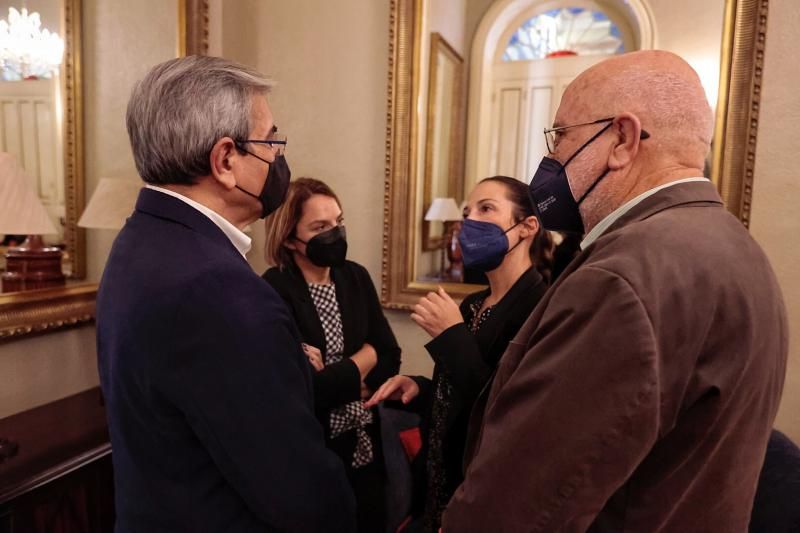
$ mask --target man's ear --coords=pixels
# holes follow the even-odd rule
[[[620,114],[615,118],[612,126],[612,130],[617,136],[617,140],[611,153],[608,160],[608,167],[612,170],[618,170],[630,164],[635,158],[638,153],[639,146],[642,129],[639,119],[631,113],[625,112]]]
[[[237,183],[233,169],[235,161],[240,155],[233,140],[229,137],[223,137],[216,142],[212,148],[209,158],[212,178],[228,190],[233,189]]]

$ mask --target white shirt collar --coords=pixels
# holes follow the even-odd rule
[[[247,254],[251,248],[252,242],[251,238],[244,233],[226,219],[211,209],[185,196],[171,190],[149,184],[145,187],[172,196],[184,202],[197,210],[210,219],[213,223],[219,227],[245,259]]]
[[[683,183],[703,181],[708,181],[707,178],[701,177],[683,179],[660,185],[641,194],[624,204],[608,215],[589,232],[580,244],[581,250],[585,249],[601,236],[612,224],[645,199],[663,189]]]

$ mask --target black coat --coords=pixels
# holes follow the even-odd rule
[[[445,423],[442,448],[450,493],[454,491],[463,479],[463,460],[467,429],[472,408],[482,389],[490,382],[499,361],[507,346],[530,314],[547,289],[546,283],[536,268],[532,267],[522,275],[494,307],[491,313],[475,335],[471,333],[467,326],[473,315],[470,308],[473,303],[484,300],[490,293],[489,288],[467,296],[459,306],[464,321],[447,329],[427,344],[426,348],[435,362],[433,380],[420,376],[412,377],[420,388],[420,394],[406,407],[423,415],[422,428],[423,447],[415,461],[415,515],[423,510],[425,489],[427,453],[430,429],[430,416],[433,403],[433,386],[440,372],[446,371],[453,390]],[[397,407],[399,403],[391,402],[392,407]]]
[[[361,349],[367,342],[377,351],[377,364],[363,381],[373,392],[399,371],[401,350],[380,306],[380,302],[370,276],[364,267],[354,262],[346,261],[343,266],[331,268],[331,277],[336,286],[336,294],[341,314],[344,340],[344,356],[341,362],[328,365],[321,371],[312,373],[317,415],[329,435],[329,410],[360,399],[361,378],[357,366],[348,358]],[[264,273],[263,277],[281,296],[289,307],[300,331],[302,341],[317,348],[324,354],[325,350],[325,338],[321,322],[304,278],[296,264],[282,268],[272,267]],[[329,445],[344,458],[351,455],[356,445],[356,436],[354,430],[338,436],[334,442],[329,440]],[[375,441],[380,442],[376,424],[369,432]]]
[[[327,448],[313,409],[311,377],[296,328],[281,298],[255,274],[224,233],[210,219],[181,200],[154,190],[142,189],[134,212],[115,240],[100,285],[97,301],[98,364],[109,422],[113,454],[118,532],[206,531],[325,530],[335,523],[342,532],[355,530],[354,499],[341,462]]]

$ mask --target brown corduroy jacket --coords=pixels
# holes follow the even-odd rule
[[[576,258],[546,294],[504,354],[490,391],[484,391],[473,412],[466,458],[466,476],[443,515],[444,532],[585,532],[746,532],[759,473],[782,390],[788,347],[788,325],[780,290],[766,256],[738,220],[726,212],[712,183],[694,182],[670,186],[637,204]]]

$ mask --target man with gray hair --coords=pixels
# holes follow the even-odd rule
[[[549,152],[530,182],[530,196],[545,229],[585,234],[582,250],[551,287],[503,355],[492,386],[474,406],[464,479],[443,516],[443,531],[564,532],[746,532],[761,465],[781,395],[788,349],[787,317],[778,285],[767,258],[739,221],[726,211],[713,184],[701,175],[712,135],[712,115],[698,76],[686,62],[669,52],[645,51],[608,58],[579,75],[565,91],[552,129],[546,130]]]
[[[126,121],[136,166],[146,185],[139,195],[135,210],[114,242],[100,285],[97,302],[98,359],[112,442],[118,532],[229,531],[354,531],[355,525],[354,500],[340,460],[326,448],[322,431],[314,415],[310,371],[298,333],[280,297],[251,270],[245,258],[251,241],[242,228],[275,210],[284,201],[290,173],[283,155],[287,140],[275,126],[266,96],[272,84],[255,71],[221,58],[194,56],[171,60],[154,67],[134,89],[129,102]]]

